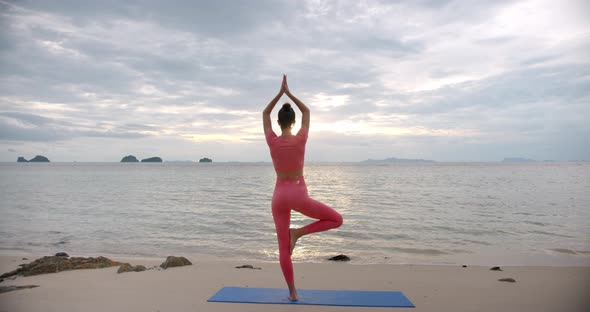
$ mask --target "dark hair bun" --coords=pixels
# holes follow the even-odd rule
[[[279,111],[278,114],[278,119],[279,123],[281,126],[281,128],[285,128],[290,127],[293,125],[295,118],[295,113],[290,104],[289,103],[285,103]]]

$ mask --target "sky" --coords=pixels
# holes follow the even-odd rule
[[[19,1],[0,0],[0,162],[43,155],[54,161],[118,162],[124,155],[134,155],[140,159],[160,155],[165,161],[192,160],[208,157],[216,161],[271,161],[262,126],[262,111],[279,90],[283,73],[287,74],[290,90],[312,110],[306,161],[358,161],[391,157],[430,159],[440,161],[498,161],[506,157],[521,157],[542,160],[590,160],[590,3],[586,1],[280,1],[110,1]],[[281,131],[276,124],[278,105],[271,115],[276,133]],[[285,96],[278,104],[291,101]]]

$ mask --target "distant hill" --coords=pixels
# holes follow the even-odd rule
[[[38,155],[32,159],[27,161],[24,157],[18,157],[17,162],[50,162],[48,158],[44,156]]]
[[[161,162],[159,163],[163,162],[161,158],[159,157],[150,157],[152,158],[142,159],[141,162]]]
[[[407,159],[391,157],[381,160],[369,159],[361,162],[364,163],[434,163],[437,162],[433,160],[417,159]]]
[[[504,158],[501,162],[506,163],[515,163],[532,162],[536,162],[536,160],[532,159],[523,158],[517,157],[506,157],[508,158]]]
[[[139,162],[139,161],[136,157],[132,155],[128,155],[128,156],[123,157],[121,161],[119,162]]]
[[[208,158],[205,157],[205,158],[200,159],[199,162],[202,163],[208,163],[212,162],[212,159]]]

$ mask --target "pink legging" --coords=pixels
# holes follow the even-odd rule
[[[303,176],[294,178],[277,178],[272,200],[272,212],[277,234],[280,264],[286,281],[288,285],[293,285],[294,281],[293,269],[290,252],[290,222],[291,210],[294,210],[304,215],[319,220],[304,226],[305,234],[320,232],[339,227],[343,221],[340,214],[326,205],[309,197]]]

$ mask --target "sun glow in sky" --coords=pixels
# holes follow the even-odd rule
[[[424,158],[442,161],[496,161],[508,157],[563,160],[590,160],[590,122],[590,6],[587,1],[325,1],[266,0],[262,1],[14,1],[0,0],[0,161],[15,161],[18,156],[46,155],[53,161],[119,161],[124,155],[159,156],[166,160],[197,160],[206,156],[218,161],[270,161],[262,130],[261,111],[279,90],[282,73],[288,74],[290,90],[310,107],[312,119],[306,159],[310,161],[358,161],[370,158]],[[275,132],[280,133],[276,120],[277,107],[272,116]],[[290,102],[285,96],[278,104]]]

